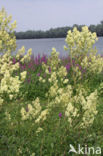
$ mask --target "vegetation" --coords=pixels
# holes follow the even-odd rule
[[[68,26],[67,27],[55,28],[53,30],[53,28],[49,30],[45,31],[40,31],[42,30],[38,31],[35,31],[31,30],[24,32],[15,32],[16,38],[19,39],[32,39],[47,38],[61,38],[66,37],[67,31],[69,30],[73,30],[74,27],[77,27],[78,30],[81,31],[83,26],[85,25],[80,25],[74,24],[72,27]],[[92,33],[95,32],[96,32],[97,36],[103,36],[103,21],[100,22],[102,23],[95,25],[91,25],[90,24],[89,29]]]
[[[13,35],[14,29],[10,23],[10,17],[7,16],[3,8],[0,13],[0,40],[2,52],[4,52],[0,57],[0,155],[7,156],[64,156],[68,155],[71,156],[75,154],[71,152],[69,154],[70,145],[74,146],[77,151],[77,154],[92,155],[102,155],[103,141],[102,142],[103,130],[103,121],[102,123],[103,115],[103,57],[96,55],[96,49],[92,47],[98,39],[97,38],[96,33],[91,33],[86,26],[82,27],[81,33],[76,27],[72,30],[74,31],[69,30],[66,37],[66,45],[64,49],[69,51],[68,57],[64,58],[59,58],[59,53],[57,53],[55,48],[53,48],[51,54],[48,58],[45,56],[31,57],[31,49],[29,49],[27,55],[22,55],[26,52],[23,46],[14,57],[10,54],[14,50],[15,36]],[[77,148],[79,144],[82,147],[86,147],[86,150],[78,151]],[[94,147],[94,149],[88,150],[88,147]],[[5,51],[5,47],[7,47]]]

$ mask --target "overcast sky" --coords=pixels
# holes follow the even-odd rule
[[[103,21],[103,0],[0,0],[0,9],[3,7],[5,7],[6,11],[13,16],[13,20],[17,20],[17,31],[34,30],[46,30],[52,28],[66,26],[71,26],[74,24],[84,24],[88,25],[93,24],[98,24],[102,19]]]

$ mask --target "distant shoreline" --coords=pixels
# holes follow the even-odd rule
[[[29,30],[24,32],[24,31],[19,32],[15,32],[16,38],[16,39],[20,40],[18,39],[43,39],[48,38],[46,39],[51,38],[65,38],[67,34],[68,30],[73,30],[74,27],[77,27],[78,30],[81,31],[83,26],[85,25],[79,25],[75,24],[72,26],[67,26],[63,27],[53,28],[50,29],[45,31],[41,30],[36,31],[34,30]],[[100,24],[94,25],[92,25],[88,26],[89,30],[93,33],[93,32],[97,32],[96,33],[98,37],[103,37],[103,21],[101,21]]]
[[[26,40],[30,39],[31,40],[36,39],[40,40],[38,39],[61,39],[66,37],[49,37],[47,38],[22,38],[20,39],[16,38],[16,40]],[[101,37],[102,37],[102,36],[101,35]]]
[[[35,40],[39,39],[37,40],[42,39],[63,39],[64,38],[65,40],[65,37],[51,37],[53,38],[47,37],[49,38],[25,38],[17,39],[16,37],[16,40],[30,40],[28,39],[32,40],[37,39]],[[103,37],[103,36],[96,36],[100,38]]]

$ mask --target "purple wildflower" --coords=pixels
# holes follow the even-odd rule
[[[78,64],[76,64],[77,67],[81,70],[82,70],[82,67]]]
[[[62,117],[62,113],[60,111],[59,116],[60,119]]]
[[[40,73],[38,73],[37,76],[40,76]]]
[[[49,66],[49,72],[51,72],[51,68]]]
[[[69,71],[71,67],[71,64],[69,62],[66,66],[66,70]]]
[[[16,63],[16,59],[14,57],[12,61],[13,61],[13,65],[14,64]]]

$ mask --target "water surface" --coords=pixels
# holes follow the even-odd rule
[[[50,55],[51,52],[53,47],[55,47],[58,52],[60,52],[61,57],[62,56],[65,56],[67,53],[63,48],[65,44],[65,38],[52,38],[48,39],[31,39],[21,40],[17,40],[17,49],[16,51],[22,47],[23,46],[25,46],[26,51],[30,48],[32,48],[32,52],[34,55],[35,56],[39,55],[37,54],[44,55],[42,54]],[[96,43],[95,45],[97,49],[99,54],[103,54],[103,37],[99,37],[99,39]]]

